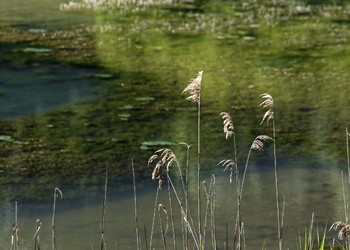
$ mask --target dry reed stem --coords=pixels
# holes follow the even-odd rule
[[[273,145],[274,163],[275,185],[276,206],[277,214],[278,237],[279,241],[279,250],[283,250],[283,228],[281,222],[282,219],[280,213],[279,198],[278,181],[277,166],[276,145],[276,135],[275,122],[273,109],[274,107],[274,101],[271,95],[267,93],[265,93],[260,96],[265,100],[258,105],[263,108],[268,108],[268,109],[265,113],[260,124],[261,124],[265,121],[266,121],[267,125],[271,119],[272,121]]]
[[[190,145],[185,142],[181,142],[178,144],[183,145],[185,145],[187,150],[186,151],[186,162],[185,181],[185,188],[184,192],[185,198],[185,213],[186,219],[187,221],[189,207],[188,196],[188,191],[189,173],[189,152],[191,145]],[[184,226],[185,233],[184,242],[184,248],[185,250],[189,249],[189,244],[188,237],[189,239],[188,231],[186,226]]]
[[[153,215],[152,219],[152,223],[150,237],[150,245],[149,249],[152,250],[153,250],[153,239],[154,227],[156,212],[157,205],[158,201],[159,191],[161,189],[158,185],[157,189],[155,199]]]
[[[56,246],[55,229],[55,220],[56,204],[56,199],[59,195],[61,200],[62,198],[62,193],[60,189],[59,188],[55,188],[54,191],[54,198],[53,207],[52,224],[52,250],[56,250]]]
[[[350,135],[348,131],[348,128],[346,127],[345,135],[346,139],[346,143],[347,157],[347,163],[348,171],[349,185],[350,183],[350,160],[349,145],[349,139]]]
[[[158,213],[160,226],[162,238],[163,245],[163,249],[165,250],[167,249],[166,240],[166,236],[168,228],[168,216],[164,205],[163,204],[159,204],[158,207]],[[166,217],[166,227],[164,230],[164,226],[162,222],[161,210],[165,213]]]
[[[224,160],[220,162],[224,167],[224,171],[228,169],[230,169],[230,183],[232,183],[233,175],[237,176],[236,177],[236,191],[237,211],[235,228],[234,233],[234,239],[233,246],[238,246],[239,249],[240,247],[241,234],[239,225],[241,220],[240,204],[240,191],[239,174],[237,162],[238,162],[237,157],[237,153],[236,140],[235,136],[233,120],[231,116],[228,112],[221,112],[220,115],[222,117],[224,126],[223,128],[226,139],[226,140],[230,137],[234,138],[233,139],[234,153],[234,160],[228,159],[230,160]],[[237,241],[237,237],[238,239],[238,243],[236,243]]]
[[[42,223],[41,223],[40,219],[37,219],[36,224],[36,229],[35,233],[33,237],[34,243],[34,250],[40,250],[40,237],[39,233],[41,228]]]
[[[13,248],[14,250],[19,249],[18,240],[19,224],[13,224],[11,236],[11,245],[10,249],[12,250]]]
[[[134,211],[135,221],[135,225],[137,248],[139,250],[141,249],[140,240],[139,228],[138,221],[137,201],[136,187],[135,174],[134,163],[132,158],[131,163],[132,169],[133,181],[134,199]]]
[[[106,243],[104,235],[105,231],[105,219],[107,202],[107,198],[108,180],[108,168],[106,168],[105,178],[104,193],[104,197],[102,210],[101,223],[100,221],[101,238],[100,249],[102,250],[106,250]]]
[[[197,202],[198,217],[198,221],[199,241],[201,246],[201,231],[202,233],[201,224],[201,201],[200,196],[201,198],[200,189],[200,136],[200,122],[201,94],[201,83],[202,79],[203,71],[199,71],[197,76],[195,79],[191,80],[190,84],[183,90],[183,94],[189,94],[190,96],[186,98],[186,100],[197,103],[197,113],[198,111],[197,118],[197,142],[198,140],[197,147]]]
[[[173,238],[173,249],[176,250],[176,241],[175,226],[173,210],[171,194],[171,189],[169,183],[169,179],[168,182],[168,192],[169,204],[170,212],[171,222]],[[165,207],[164,205],[163,208],[166,213]]]

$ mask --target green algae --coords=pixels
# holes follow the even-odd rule
[[[228,147],[222,144],[221,125],[218,113],[225,110],[233,111],[239,136],[238,144],[243,155],[252,136],[263,131],[258,125],[262,117],[257,107],[259,94],[271,91],[276,101],[276,116],[279,132],[278,145],[281,156],[292,160],[298,157],[305,157],[321,165],[338,165],[342,163],[343,135],[342,130],[349,121],[349,100],[347,92],[349,75],[347,54],[350,40],[347,19],[348,7],[312,6],[309,13],[302,12],[294,5],[275,5],[268,3],[226,3],[208,3],[188,9],[174,8],[152,8],[136,13],[115,10],[107,13],[96,12],[96,25],[84,25],[57,30],[23,29],[8,25],[0,27],[0,63],[9,63],[24,66],[38,63],[53,63],[66,64],[72,67],[88,67],[102,71],[92,76],[102,88],[101,95],[51,112],[38,114],[29,117],[1,121],[1,134],[6,135],[0,142],[0,181],[4,183],[11,179],[46,176],[45,182],[51,186],[59,182],[80,183],[76,176],[93,176],[103,174],[106,165],[110,165],[110,174],[121,179],[130,175],[130,162],[133,157],[138,176],[148,176],[150,171],[145,165],[149,156],[158,147],[172,147],[180,141],[185,141],[191,144],[196,141],[195,108],[183,101],[182,90],[198,70],[204,70],[203,89],[203,159],[208,167],[216,164],[222,155],[230,154]],[[35,183],[29,184],[36,192]]]

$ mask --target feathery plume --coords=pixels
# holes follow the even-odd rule
[[[337,231],[338,229],[338,238],[341,240],[349,236],[350,234],[350,224],[345,223],[341,221],[335,221],[331,226],[329,230],[332,230]]]
[[[182,93],[185,94],[189,94],[189,96],[185,99],[192,102],[197,102],[197,104],[200,100],[201,87],[201,83],[203,71],[199,71],[197,77],[194,79],[192,79],[188,86],[184,89]]]
[[[223,171],[229,170],[230,172],[230,183],[232,183],[233,176],[237,173],[237,166],[235,161],[231,159],[227,159],[226,161],[226,159],[221,161],[217,164],[219,165],[217,166],[222,165],[223,168],[224,166],[224,170]]]
[[[272,140],[272,138],[266,135],[261,135],[257,136],[251,145],[251,149],[261,151],[263,151],[264,143],[264,142],[268,140]]]
[[[271,95],[267,93],[265,93],[260,96],[264,99],[266,99],[261,103],[260,103],[259,107],[265,108],[269,108],[268,109],[265,113],[260,124],[264,123],[265,120],[268,124],[269,121],[274,119],[274,113],[273,111],[274,103],[273,99]]]
[[[156,161],[156,164],[153,170],[152,175],[152,180],[154,180],[158,179],[159,181],[159,187],[161,190],[164,179],[166,172],[169,171],[169,167],[171,166],[173,162],[177,162],[177,159],[175,155],[172,150],[165,148],[164,149],[160,149],[155,152],[155,154],[150,157],[148,161],[148,167],[152,163]]]
[[[224,128],[223,126],[224,133],[226,137],[226,139],[233,136],[234,132],[234,128],[233,121],[231,115],[227,112],[221,112],[219,115],[222,117],[223,121]]]

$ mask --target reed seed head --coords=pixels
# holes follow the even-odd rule
[[[259,107],[265,108],[269,108],[268,109],[265,113],[260,124],[264,123],[265,120],[267,123],[267,125],[269,121],[274,119],[274,113],[273,111],[274,103],[273,99],[271,95],[267,93],[265,93],[260,96],[264,99],[266,99],[261,103],[260,103]]]
[[[349,236],[350,234],[350,224],[345,223],[341,221],[335,221],[331,226],[329,230],[332,230],[337,231],[338,229],[338,238],[341,240]]]
[[[168,173],[170,166],[174,163],[172,162],[177,162],[177,159],[175,155],[172,150],[165,148],[164,149],[160,149],[155,152],[155,154],[150,157],[148,161],[148,165],[149,167],[151,163],[156,162],[156,164],[153,170],[152,175],[152,180],[154,180],[158,179],[159,183],[159,189],[161,189],[166,173],[167,171]]]
[[[233,136],[234,134],[234,128],[233,121],[231,115],[227,112],[221,112],[219,115],[222,117],[223,121],[224,128],[223,126],[224,133],[226,137],[226,139]]]
[[[225,171],[229,170],[230,172],[230,183],[232,183],[233,176],[238,173],[237,165],[235,161],[231,159],[225,159],[221,161],[217,164],[220,165],[225,168],[224,169],[223,171]]]
[[[264,146],[264,142],[268,140],[272,140],[272,138],[266,135],[261,135],[257,136],[251,145],[251,149],[261,151],[263,151]]]
[[[199,103],[200,99],[201,88],[201,84],[203,71],[199,71],[197,77],[191,80],[188,86],[184,89],[182,93],[184,94],[188,94],[189,96],[185,99],[192,102],[194,102]]]

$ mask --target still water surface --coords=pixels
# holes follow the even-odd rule
[[[151,170],[145,167],[149,156],[165,141],[169,144],[186,141],[196,144],[196,108],[184,101],[181,92],[188,82],[200,70],[204,70],[202,96],[202,130],[203,180],[209,180],[211,173],[215,173],[216,179],[218,237],[221,250],[223,246],[226,221],[231,232],[235,210],[233,185],[229,184],[227,175],[216,166],[217,162],[232,155],[232,144],[225,141],[222,132],[222,122],[218,115],[221,111],[229,111],[233,114],[236,128],[240,168],[244,165],[246,155],[252,140],[259,134],[271,134],[271,128],[259,125],[263,112],[257,107],[261,100],[259,95],[265,92],[272,94],[276,104],[277,150],[281,198],[285,196],[285,245],[294,250],[300,236],[315,212],[315,222],[321,229],[337,220],[344,220],[341,169],[347,177],[344,129],[349,123],[349,65],[350,35],[347,16],[348,7],[316,6],[310,11],[301,3],[281,5],[265,1],[260,5],[254,2],[205,2],[180,8],[152,8],[148,10],[116,10],[109,12],[59,12],[60,1],[28,1],[22,6],[6,0],[1,2],[1,23],[26,31],[46,33],[50,30],[81,29],[94,37],[99,69],[109,72],[96,80],[103,96],[95,96],[96,84],[90,82],[93,69],[72,66],[32,65],[21,69],[15,75],[7,65],[1,69],[2,95],[0,101],[5,108],[0,113],[4,119],[27,115],[33,111],[40,115],[45,111],[67,107],[78,100],[87,97],[96,98],[95,120],[82,117],[73,123],[89,127],[89,133],[78,134],[66,139],[70,148],[77,144],[73,139],[82,137],[78,144],[80,149],[93,142],[119,142],[107,148],[121,159],[138,156],[137,168],[150,176]],[[63,190],[63,200],[57,203],[56,227],[58,249],[95,249],[99,247],[101,214],[103,195],[103,175],[99,175],[100,185],[89,185],[85,178],[81,185],[69,185],[62,180],[54,182]],[[248,170],[243,199],[243,216],[247,249],[258,249],[265,245],[268,250],[276,246],[276,225],[272,147],[267,147],[263,153],[253,153],[252,162]],[[125,169],[123,177],[111,173],[111,187],[108,194],[106,237],[109,249],[135,249],[133,205],[130,171]],[[33,234],[36,220],[40,218],[43,224],[41,235],[42,249],[50,249],[50,225],[52,206],[50,200],[36,200],[21,198],[17,193],[21,245],[25,249],[33,248]],[[144,179],[138,187],[139,221],[142,229],[145,225],[149,235],[156,184]],[[4,199],[1,203],[1,241],[9,249],[11,226],[14,220],[14,203],[12,199]],[[18,180],[7,189],[10,195],[16,188],[26,193],[24,183],[35,182],[35,189],[51,190],[40,175],[29,179]],[[95,121],[112,125],[107,132],[93,131]],[[34,92],[29,100],[23,99],[20,94],[25,94],[22,87]],[[23,79],[33,79],[35,83],[29,86],[19,86]],[[122,179],[128,184],[122,190],[114,183]],[[108,99],[112,105],[98,106],[102,99]],[[15,102],[23,106],[8,110]],[[23,101],[12,102],[16,95]],[[38,53],[47,48],[35,47]],[[81,174],[72,177],[79,180]],[[104,113],[113,114],[105,118]],[[48,76],[46,71],[55,72]],[[102,155],[98,151],[96,158]],[[181,152],[179,158],[185,158]],[[62,83],[58,88],[56,82]]]

